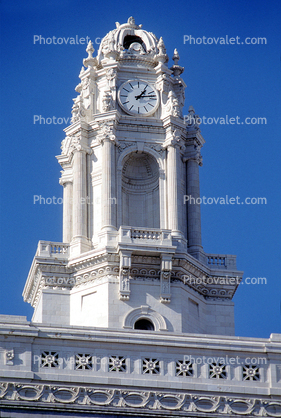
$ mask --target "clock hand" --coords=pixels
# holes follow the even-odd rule
[[[135,96],[136,101],[137,100],[143,96],[143,94],[145,94],[147,87],[145,87],[145,89],[137,96]]]
[[[152,98],[157,96],[155,95],[148,95],[140,97],[143,98],[152,97]]]

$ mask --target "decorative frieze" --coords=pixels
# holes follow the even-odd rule
[[[118,387],[104,387],[71,384],[71,386],[58,384],[34,383],[27,384],[12,382],[2,382],[0,386],[0,405],[8,407],[16,406],[20,402],[21,410],[28,410],[32,404],[33,409],[54,405],[58,408],[67,405],[71,405],[73,410],[78,412],[83,404],[83,410],[112,413],[113,411],[125,413],[139,410],[147,416],[153,416],[157,411],[157,416],[167,415],[177,417],[181,414],[188,414],[188,416],[197,416],[214,417],[235,417],[239,416],[254,417],[281,417],[281,402],[268,397],[221,395],[193,393],[185,391],[149,390],[142,390],[129,387],[125,389]]]

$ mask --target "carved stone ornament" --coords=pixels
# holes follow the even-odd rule
[[[118,55],[118,51],[116,47],[115,49],[115,42],[114,35],[116,31],[116,29],[111,31],[102,39],[101,49],[103,54],[106,58],[115,59]]]
[[[109,125],[106,123],[102,124],[101,123],[99,133],[96,138],[97,140],[100,144],[104,142],[104,140],[108,140],[118,145],[116,137],[114,133],[113,132],[113,127]]]
[[[128,268],[123,268],[125,267],[121,268],[119,278],[119,296],[120,300],[129,300],[130,294],[130,269]]]
[[[81,82],[82,88],[84,90],[88,88],[90,83],[89,77],[84,77],[86,78],[83,78]]]
[[[123,152],[126,148],[133,146],[136,146],[136,142],[129,142],[121,141],[123,142],[119,142],[118,147],[118,151],[119,153]]]
[[[12,364],[13,360],[15,356],[14,349],[10,349],[12,350],[7,350],[5,351],[6,363],[8,364]]]
[[[164,73],[165,74],[161,74],[161,76],[158,80],[156,86],[158,90],[162,93],[167,96],[166,99],[166,101],[163,101],[164,106],[165,105],[168,97],[168,94],[171,88],[170,80],[168,75]]]
[[[179,103],[177,97],[173,97],[172,100],[171,112],[172,116],[176,117],[180,117],[181,115]]]
[[[187,125],[187,130],[198,130],[201,128],[199,128],[201,121],[199,116],[195,114],[195,110],[194,110],[193,106],[189,106],[189,110],[188,111],[189,113],[187,117],[185,117],[185,122]]]
[[[62,150],[62,154],[65,155],[69,155],[73,152],[76,151],[84,151],[91,154],[91,150],[81,142],[81,135],[77,134],[75,135],[67,136],[62,142],[61,148]]]
[[[168,62],[168,55],[166,53],[166,48],[162,37],[161,36],[157,45],[158,51],[159,51],[156,57],[155,57],[159,62],[163,64]]]
[[[180,117],[181,115],[181,113],[179,103],[177,98],[173,90],[170,90],[168,94],[168,100],[166,105],[167,107],[166,109],[167,113],[175,117]]]
[[[88,53],[88,57],[87,58],[83,60],[83,65],[86,67],[95,67],[93,66],[97,65],[97,60],[91,55],[93,54],[95,50],[94,51],[93,45],[91,41],[90,40],[87,46],[86,51]]]
[[[181,138],[181,133],[179,129],[175,129],[172,134],[171,145],[172,146],[176,146],[182,149],[184,144],[183,145],[183,140]]]
[[[192,416],[196,413],[201,416],[226,417],[234,417],[241,416],[241,408],[245,417],[281,417],[281,405],[279,401],[268,398],[261,399],[254,396],[250,398],[234,396],[200,394],[185,392],[178,393],[170,391],[161,391],[130,389],[98,387],[94,385],[90,387],[86,386],[67,385],[37,384],[32,383],[26,384],[10,382],[2,382],[0,386],[0,396],[1,404],[11,407],[20,403],[22,409],[28,409],[31,405],[36,408],[36,403],[51,407],[51,405],[69,405],[78,412],[82,405],[87,411],[112,412],[114,407],[117,412],[131,411],[133,398],[133,408],[153,416],[153,411],[157,411],[157,417],[162,412],[172,417],[185,416]]]
[[[162,144],[158,144],[154,143],[155,144],[149,144],[146,146],[152,149],[157,152],[161,157],[162,155],[164,150],[163,149]]]
[[[110,89],[111,89],[115,88],[117,73],[115,69],[113,68],[111,68],[107,70],[106,75],[108,85]]]
[[[73,99],[74,103],[73,107],[72,108],[72,115],[71,122],[74,123],[81,120],[85,120],[86,114],[86,109],[83,104],[83,101],[81,96],[80,94],[77,98]]]
[[[67,155],[71,140],[71,136],[66,136],[66,138],[62,140],[61,145],[62,154],[65,155]]]
[[[106,90],[104,93],[102,100],[102,108],[103,112],[106,112],[112,110],[114,108],[113,103],[114,103],[113,100],[112,94],[110,90]]]
[[[70,149],[72,153],[74,150],[81,151],[83,147],[82,147],[80,135],[75,135],[71,137]]]
[[[199,166],[202,166],[203,164],[203,159],[201,153],[201,148],[198,144],[196,147],[195,145],[195,153],[196,151],[195,159]]]
[[[180,57],[176,48],[174,51],[174,54],[172,58],[174,62],[174,64],[171,68],[172,72],[173,70],[173,74],[176,78],[177,77],[184,72],[184,67],[180,67],[182,66],[178,65],[178,62],[180,58]]]
[[[63,289],[68,288],[72,288],[75,284],[76,282],[74,277],[60,277],[52,276],[50,277],[46,276],[48,277],[43,277],[45,285],[44,287],[51,288],[61,288]]]
[[[174,86],[174,90],[177,98],[178,99],[178,103],[180,110],[180,114],[182,118],[182,109],[185,103],[185,88],[183,84],[182,83],[181,78]]]
[[[160,301],[163,303],[168,303],[170,302],[171,294],[170,283],[171,271],[162,271],[161,274],[161,286]]]

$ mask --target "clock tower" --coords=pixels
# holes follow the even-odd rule
[[[173,65],[169,67],[164,41],[135,23],[131,16],[126,24],[119,24],[102,39],[97,56],[93,57],[94,49],[90,41],[87,48],[88,57],[84,59],[73,105],[71,125],[65,129],[66,137],[62,142],[61,153],[57,158],[63,169],[60,182],[63,187],[63,245],[41,241],[23,295],[35,308],[33,321],[69,325],[77,325],[123,329],[142,327],[159,331],[234,334],[234,318],[232,297],[242,276],[241,272],[236,271],[235,256],[207,254],[202,250],[200,205],[193,203],[199,195],[199,168],[202,164],[201,148],[205,142],[198,127],[192,106],[189,107],[190,125],[185,125],[182,111],[185,100],[185,84],[181,76],[184,70],[179,64],[179,55],[176,48],[173,55]],[[224,311],[223,318],[217,313]]]
[[[0,315],[0,416],[12,418],[31,414],[36,418],[47,416],[72,418],[85,416],[106,417],[221,417],[228,418],[281,417],[281,334],[271,334],[269,339],[234,337],[233,296],[243,274],[236,269],[236,256],[223,254],[206,254],[202,248],[199,197],[199,169],[202,165],[201,148],[204,143],[193,107],[189,106],[189,118],[183,117],[186,85],[181,77],[184,69],[179,64],[179,54],[175,49],[170,68],[163,40],[144,30],[131,17],[126,24],[119,24],[103,38],[96,57],[91,41],[87,48],[88,57],[84,59],[73,105],[71,125],[66,128],[58,160],[62,168],[60,182],[63,188],[63,242],[40,241],[23,292],[24,299],[35,308],[31,323],[21,316]]]

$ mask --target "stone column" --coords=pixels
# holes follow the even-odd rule
[[[105,137],[103,141],[102,150],[102,216],[102,230],[109,231],[116,230],[117,226],[116,214],[117,200],[116,189],[115,148],[115,143],[110,137]]]
[[[179,251],[186,249],[186,241],[181,230],[180,229],[182,225],[182,196],[180,195],[181,173],[182,164],[181,154],[184,143],[181,137],[181,130],[176,129],[171,132],[171,136],[164,146],[166,145],[167,149],[167,194],[168,228],[172,231],[173,245],[177,245]]]
[[[197,147],[194,155],[187,159],[187,195],[185,199],[187,206],[188,235],[188,251],[196,258],[200,259],[200,253],[202,253],[201,226],[201,215],[200,200],[197,198],[200,198],[199,165],[202,165],[202,158],[200,153],[200,149],[201,148]]]
[[[116,182],[116,146],[117,142],[115,134],[113,132],[114,127],[106,123],[105,123],[100,126],[100,132],[97,136],[97,140],[102,144],[102,169],[101,199],[102,222],[101,231],[99,234],[100,247],[115,247],[117,240],[117,205]]]
[[[168,229],[167,224],[167,209],[165,203],[165,195],[166,187],[165,181],[166,177],[165,172],[164,170],[159,168],[159,194],[160,214],[160,228],[163,229]]]
[[[179,229],[179,222],[178,215],[179,217],[178,204],[178,159],[179,148],[176,145],[171,143],[167,149],[167,184],[168,210],[168,229],[171,229],[173,234],[180,232]]]
[[[63,242],[66,243],[70,243],[73,235],[72,218],[72,214],[73,190],[73,186],[72,181],[68,180],[64,180],[66,181],[62,182],[63,186]]]
[[[73,168],[74,168],[73,196],[73,238],[87,238],[87,203],[86,199],[87,195],[86,190],[86,152],[82,149],[78,150],[76,149],[73,156],[74,160]]]
[[[91,249],[91,245],[87,235],[87,163],[86,156],[88,149],[84,142],[86,142],[83,137],[74,137],[72,142],[73,162],[73,201],[72,203],[73,207],[72,214],[73,234],[70,249],[70,256],[76,256]]]

